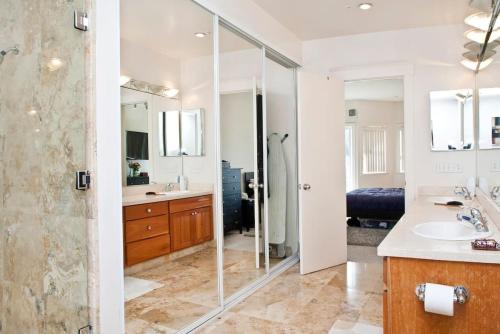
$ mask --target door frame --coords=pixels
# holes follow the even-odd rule
[[[345,67],[330,71],[333,76],[345,81],[352,81],[366,79],[375,79],[399,77],[403,79],[404,85],[404,128],[405,134],[404,138],[405,148],[404,156],[405,166],[405,179],[406,183],[405,190],[405,208],[408,209],[410,204],[416,199],[418,189],[416,187],[416,172],[414,168],[414,162],[416,158],[413,154],[416,143],[414,139],[414,134],[415,130],[414,125],[415,114],[413,101],[414,71],[414,66],[409,63],[392,63],[394,64],[372,65],[356,67]]]

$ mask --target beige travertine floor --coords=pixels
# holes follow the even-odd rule
[[[201,333],[328,333],[336,320],[366,323],[382,327],[382,294],[383,290],[382,271],[382,262],[376,255],[374,247],[349,246],[349,260],[354,259],[361,262],[354,262],[350,261],[346,264],[304,276],[300,275],[298,264],[275,279],[269,284],[204,327],[200,329]]]
[[[327,333],[336,320],[359,322],[382,326],[382,264],[375,254],[375,248],[349,246],[349,259],[357,261],[304,276],[300,275],[297,264],[248,298],[223,314],[199,330],[202,333]],[[126,319],[127,333],[172,333],[212,310],[217,303],[217,289],[215,261],[215,256],[209,255],[216,250],[211,248],[190,256],[176,260],[171,264],[140,273],[135,277],[159,281],[165,286],[126,303]],[[236,291],[249,279],[255,279],[260,273],[250,269],[254,259],[253,253],[225,249],[225,258],[224,269],[227,280],[225,287],[226,291]]]

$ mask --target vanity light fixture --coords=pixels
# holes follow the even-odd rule
[[[464,20],[466,24],[475,28],[479,29],[483,31],[488,31],[489,27],[491,21],[492,15],[491,13],[482,12],[478,12],[467,17]],[[493,28],[494,29],[500,28],[500,21],[497,20]]]
[[[371,3],[362,3],[357,6],[362,10],[370,10],[373,6],[373,4]]]
[[[64,62],[59,58],[55,57],[48,60],[47,66],[50,72],[56,71],[61,68],[64,64]]]
[[[166,97],[173,98],[178,95],[179,91],[179,89],[171,88],[167,88],[169,89],[165,89],[163,93]]]
[[[472,29],[465,32],[465,37],[471,40],[480,44],[483,44],[486,38],[487,32],[479,29]],[[493,41],[499,38],[500,38],[500,29],[495,29],[497,30],[493,30],[490,36],[490,41]]]
[[[122,86],[128,83],[129,81],[130,83],[131,78],[127,76],[123,75],[121,75],[120,78],[120,86]]]
[[[205,32],[197,32],[193,35],[198,38],[203,38],[207,36],[209,34]]]
[[[467,43],[463,46],[467,49],[474,52],[474,53],[479,54],[482,50],[484,46],[485,45],[481,44],[472,41]],[[500,43],[497,39],[497,41],[490,41],[487,46],[486,49],[486,51],[492,50],[499,46],[500,44]]]

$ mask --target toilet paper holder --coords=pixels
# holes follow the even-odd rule
[[[469,297],[469,293],[467,289],[463,286],[455,286],[454,289],[454,302],[459,304],[463,304],[467,301]],[[426,283],[416,285],[415,293],[418,299],[423,302],[425,299],[425,295]]]

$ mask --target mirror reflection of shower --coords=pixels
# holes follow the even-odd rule
[[[11,53],[15,55],[17,55],[19,54],[19,50],[18,46],[14,46],[0,51],[0,66],[3,62],[4,58],[7,54]]]

